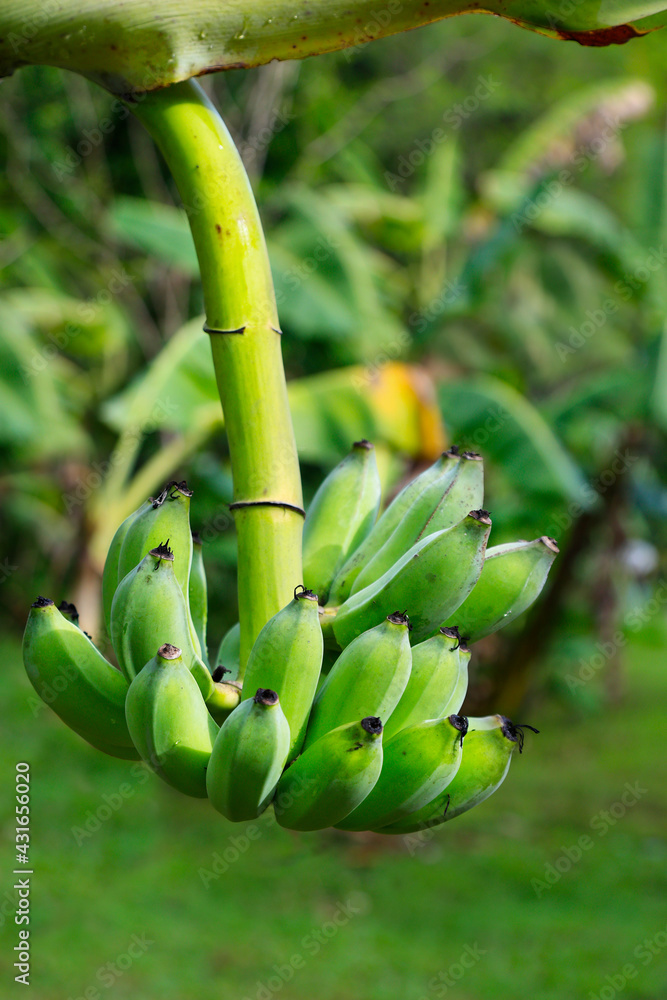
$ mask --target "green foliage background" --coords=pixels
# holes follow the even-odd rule
[[[231,481],[204,337],[196,337],[202,305],[191,241],[170,182],[148,139],[119,103],[78,78],[47,69],[25,70],[2,83],[0,130],[0,441],[3,518],[4,774],[21,758],[34,764],[35,983],[45,1000],[79,996],[90,986],[106,997],[258,996],[258,986],[353,894],[363,912],[282,988],[285,996],[445,996],[429,982],[476,942],[489,953],[450,992],[478,1000],[498,989],[550,998],[597,995],[628,961],[638,968],[623,993],[634,1000],[659,996],[664,951],[642,967],[632,950],[666,929],[658,911],[666,846],[658,828],[662,792],[655,748],[663,725],[667,382],[665,271],[667,183],[664,37],[661,31],[624,46],[592,51],[520,31],[497,18],[465,17],[332,56],[205,79],[245,155],[265,222],[281,309],[286,367],[291,380],[307,497],[355,437],[378,439],[387,491],[420,460],[420,451],[380,422],[365,393],[393,360],[421,364],[432,374],[449,436],[484,453],[495,540],[556,534],[571,568],[541,617],[516,626],[509,639],[477,651],[477,692],[501,710],[532,689],[530,721],[547,732],[530,743],[498,796],[415,853],[377,838],[291,837],[270,827],[208,891],[196,872],[240,832],[195,802],[183,808],[155,780],[141,785],[99,830],[79,843],[72,832],[126,781],[126,765],[96,756],[45,711],[34,714],[17,647],[27,608],[38,592],[60,599],[89,594],[92,619],[105,531],[113,531],[128,493],[138,501],[154,489],[140,470],[186,478],[195,489],[197,518],[207,540],[213,645],[234,618],[235,541],[227,513]],[[637,780],[648,791],[584,858],[541,895],[530,883],[590,830],[590,820]],[[95,974],[144,929],[157,942],[126,974],[105,986]],[[3,923],[3,975],[11,980],[12,925]],[[353,365],[361,382],[344,385],[329,370]],[[9,852],[2,885],[11,886]]]

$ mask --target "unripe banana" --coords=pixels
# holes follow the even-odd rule
[[[220,644],[215,661],[216,666],[221,666],[225,668],[227,680],[229,681],[236,680],[239,674],[240,656],[240,623],[236,622],[223,637]]]
[[[381,485],[373,445],[365,439],[354,444],[352,450],[341,463],[332,470],[319,487],[307,512],[303,532],[303,574],[305,586],[317,594],[321,603],[325,604],[335,574],[369,534],[376,520],[381,498]]]
[[[382,770],[382,725],[379,719],[371,717],[341,726],[329,732],[300,755],[284,772],[278,784],[274,804],[276,818],[280,825],[291,830],[308,831],[326,828],[340,822],[360,804],[372,790]]]
[[[487,511],[473,511],[458,524],[421,539],[389,570],[378,580],[350,597],[338,610],[332,624],[333,634],[342,648],[358,635],[377,624],[396,607],[406,609],[412,626],[411,641],[417,643],[432,635],[443,621],[455,611],[470,593],[480,574],[491,524]]]
[[[422,538],[455,525],[470,511],[481,508],[484,492],[482,459],[475,452],[463,452],[451,475],[444,477],[427,487],[415,500],[384,545],[364,567],[355,580],[350,593],[355,593],[377,580],[395,564],[406,552]]]
[[[468,667],[471,655],[471,652],[465,640],[461,638],[459,641],[458,653],[459,657],[459,676],[455,687],[450,697],[441,714],[443,716],[453,714],[459,714],[464,703],[468,688]]]
[[[208,712],[197,683],[177,647],[167,643],[159,648],[157,653],[134,678],[128,690],[126,701],[126,718],[130,734],[143,760],[165,781],[185,794],[196,797],[206,797],[206,770],[219,728]]]
[[[116,531],[111,542],[106,558],[102,578],[102,593],[104,620],[107,632],[110,636],[110,624],[111,608],[115,592],[119,583],[122,578],[119,572],[120,554],[123,542],[134,519],[146,511],[152,509],[154,501],[150,498],[128,516],[121,524]]]
[[[446,709],[457,688],[461,671],[458,630],[454,628],[440,629],[437,635],[413,647],[412,652],[412,668],[407,685],[398,703],[387,719],[384,730],[385,744],[400,731],[424,721],[438,719],[445,715],[458,714]],[[353,647],[353,642],[340,657]]]
[[[62,600],[58,606],[58,610],[64,618],[76,626],[80,628],[79,614],[77,608],[73,603]]]
[[[193,492],[188,490],[185,482],[170,481],[156,498],[131,521],[122,543],[119,560],[119,582],[138,565],[148,552],[168,540],[174,556],[174,574],[186,598],[189,592],[189,580],[192,555],[192,537],[189,519],[190,500]]]
[[[225,680],[226,672],[224,667],[220,666],[215,668],[212,675],[213,685],[213,690],[206,700],[207,708],[217,723],[221,725],[239,704],[241,699],[241,683]]]
[[[126,679],[103,657],[83,631],[64,618],[51,600],[40,597],[32,605],[23,637],[23,659],[28,677],[39,695],[68,726],[93,745],[114,756],[137,759],[125,719],[124,705],[128,687]]]
[[[268,688],[278,693],[281,706],[290,726],[291,736],[288,760],[292,760],[301,750],[308,720],[320,673],[323,654],[323,641],[319,618],[317,596],[308,590],[296,588],[294,599],[269,620],[257,636],[249,656],[243,680],[243,700],[252,697],[257,688]]]
[[[191,619],[198,638],[203,662],[208,665],[207,638],[207,623],[208,615],[207,592],[207,582],[203,559],[203,546],[202,541],[198,533],[192,532],[192,557],[189,580],[188,601]]]
[[[459,450],[454,446],[417,477],[407,484],[397,495],[382,514],[367,537],[351,555],[338,572],[332,584],[329,596],[329,605],[339,606],[349,597],[352,585],[363,568],[375,555],[390,537],[396,527],[400,524],[413,503],[432,483],[444,480],[453,475],[459,461]]]
[[[388,616],[384,622],[360,635],[346,647],[326,677],[315,698],[310,715],[305,743],[306,749],[326,733],[344,724],[369,716],[389,717],[398,703],[405,689],[411,670],[411,655],[407,617],[397,612]]]
[[[468,721],[465,717],[453,715],[442,719],[426,721],[401,731],[384,745],[384,758],[381,774],[374,788],[363,802],[343,820],[336,824],[337,828],[353,831],[370,830],[395,822],[429,802],[451,782],[460,767],[463,740],[468,728]]]
[[[207,769],[206,786],[211,804],[228,819],[235,822],[254,819],[265,810],[272,798],[286,761],[291,739],[289,724],[280,706],[279,699],[275,691],[260,688],[252,698],[246,700],[231,713],[218,733]]]
[[[183,651],[183,656],[201,688],[205,699],[213,693],[213,682],[210,673],[201,660],[191,640],[192,635],[185,599],[174,573],[174,556],[167,545],[160,545],[148,553],[141,561],[121,582],[114,597],[111,616],[111,638],[119,664],[129,682],[154,655],[154,651],[170,637]]]
[[[429,829],[456,817],[488,798],[502,783],[509,769],[513,752],[518,748],[521,753],[523,745],[523,728],[530,728],[537,732],[533,727],[516,725],[504,716],[497,715],[480,718],[469,718],[469,730],[464,745],[461,766],[451,783],[427,805],[398,821],[373,829],[384,834],[406,834]]]
[[[488,548],[480,576],[473,590],[453,616],[462,634],[473,643],[503,627],[524,612],[537,598],[542,590],[552,564],[559,550],[554,539],[544,536],[532,541],[518,541]]]

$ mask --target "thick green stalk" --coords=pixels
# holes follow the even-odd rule
[[[234,512],[238,536],[238,589],[241,630],[241,660],[244,665],[252,643],[265,622],[291,599],[295,586],[301,582],[302,497],[298,460],[287,396],[274,291],[262,228],[250,184],[235,146],[219,114],[196,82],[186,82],[148,95],[132,108],[159,146],[175,180],[188,215],[198,255],[215,371],[227,429],[234,484]]]

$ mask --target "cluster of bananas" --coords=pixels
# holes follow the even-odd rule
[[[206,648],[207,596],[201,544],[190,528],[190,492],[184,483],[172,482],[120,524],[111,545],[103,574],[104,615],[120,670],[107,661],[79,625],[74,606],[40,598],[32,605],[24,637],[24,663],[33,686],[62,719],[93,746],[115,757],[144,760],[163,780],[187,795],[207,798],[230,821],[251,821],[272,803],[279,825],[304,832],[332,826],[345,830],[403,834],[441,824],[486,799],[504,780],[514,751],[523,747],[523,728],[500,715],[472,719],[459,714],[468,686],[469,643],[492,633],[522,613],[540,593],[558,547],[547,537],[486,548],[492,522],[483,503],[483,464],[479,455],[452,448],[398,494],[378,519],[381,490],[373,446],[362,440],[322,483],[308,511],[303,536],[304,584],[259,633],[243,671],[239,663],[239,625],[224,636],[211,671]]]

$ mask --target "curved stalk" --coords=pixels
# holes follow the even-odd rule
[[[234,485],[234,513],[238,536],[238,585],[242,667],[258,632],[268,619],[291,599],[294,587],[301,582],[302,499],[299,467],[283,368],[277,311],[269,262],[259,215],[244,167],[223,121],[197,83],[187,82],[149,94],[131,108],[158,144],[177,185],[190,222],[199,261],[216,377],[226,423]]]

